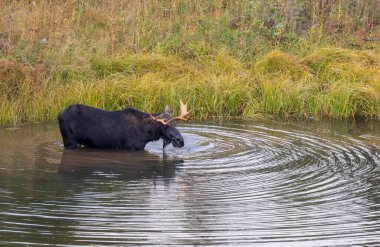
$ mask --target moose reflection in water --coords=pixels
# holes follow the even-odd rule
[[[58,168],[59,174],[79,177],[99,176],[117,178],[123,180],[134,180],[159,177],[168,178],[174,177],[176,171],[183,162],[183,160],[168,158],[164,152],[163,157],[146,151],[134,151],[128,152],[116,150],[82,149],[65,149],[63,152],[61,162]]]

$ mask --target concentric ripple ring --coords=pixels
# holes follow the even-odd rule
[[[145,245],[180,246],[377,246],[380,241],[380,128],[346,128],[320,124],[232,121],[228,123],[200,122],[178,126],[185,139],[185,147],[179,150],[171,146],[162,151],[162,141],[149,144],[144,152],[131,152],[88,150],[63,150],[58,130],[54,124],[27,126],[13,132],[0,130],[2,151],[0,158],[0,244],[15,244],[73,246],[102,245],[132,246]]]

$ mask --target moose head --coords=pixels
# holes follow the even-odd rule
[[[156,116],[149,114],[152,120],[158,122],[161,126],[161,136],[160,136],[163,140],[163,148],[164,148],[171,143],[175,147],[179,147],[179,148],[184,146],[184,141],[181,133],[177,130],[176,125],[176,121],[183,121],[185,122],[191,119],[189,114],[194,110],[187,111],[187,104],[184,104],[180,99],[180,108],[181,112],[179,116],[172,118],[170,106],[166,105],[165,112]]]

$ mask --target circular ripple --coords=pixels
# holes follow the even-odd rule
[[[163,152],[161,142],[150,143],[145,152],[122,152],[91,150],[64,151],[57,143],[56,132],[45,135],[46,129],[35,131],[23,141],[28,144],[38,136],[40,141],[23,149],[7,150],[0,158],[0,243],[49,244],[67,246],[100,245],[151,245],[196,246],[200,245],[293,246],[341,246],[356,245],[375,246],[379,244],[380,228],[380,180],[380,153],[376,135],[342,135],[326,129],[279,125],[237,123],[228,125],[195,124],[179,127],[185,139],[185,147],[181,149],[170,147]]]
[[[184,128],[188,147],[182,155],[187,162],[180,175],[183,189],[189,196],[185,203],[195,216],[202,212],[206,212],[200,218],[210,223],[209,227],[216,230],[218,236],[206,234],[213,244],[256,243],[298,242],[294,245],[340,245],[368,243],[375,244],[380,234],[378,196],[372,196],[379,191],[378,179],[380,159],[379,150],[364,140],[356,139],[331,133],[315,133],[304,131],[276,129],[260,126],[245,127],[237,125],[227,127],[194,125],[190,128]]]

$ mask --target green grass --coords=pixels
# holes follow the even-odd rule
[[[318,49],[300,58],[278,51],[269,53],[257,62],[253,73],[260,73],[263,79],[260,80],[263,111],[268,113],[288,115],[293,114],[300,115],[305,114],[315,116],[328,116],[332,118],[351,118],[359,116],[369,118],[380,118],[380,112],[379,90],[380,80],[378,54],[367,51],[355,51],[333,47]]]
[[[190,108],[195,108],[194,115],[199,118],[218,117],[234,117],[253,118],[265,115],[296,116],[303,117],[304,115],[317,117],[326,116],[333,118],[347,118],[360,117],[380,119],[380,67],[377,54],[367,51],[355,51],[332,47],[314,50],[301,57],[276,50],[260,57],[252,64],[244,63],[229,55],[223,50],[214,55],[203,55],[190,60],[179,57],[155,54],[126,54],[118,58],[94,57],[79,69],[84,76],[74,76],[63,83],[55,78],[48,77],[39,84],[27,79],[31,72],[16,63],[9,67],[0,77],[10,80],[17,74],[21,79],[16,93],[12,90],[3,92],[1,97],[0,116],[1,123],[18,123],[24,121],[41,121],[55,119],[59,111],[72,104],[79,103],[112,110],[131,106],[141,110],[152,112],[162,111],[167,103],[171,105],[175,112],[179,110],[179,98],[189,102]]]

